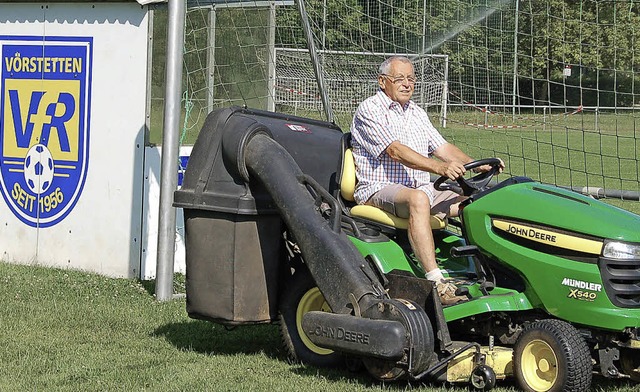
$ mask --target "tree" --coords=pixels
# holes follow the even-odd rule
[[[317,49],[348,51],[357,51],[370,46],[373,40],[369,33],[370,29],[370,21],[357,0],[316,0],[305,2],[305,6]],[[283,7],[277,11],[277,41],[281,46],[290,47],[306,47],[306,39],[303,33],[300,15],[297,6]]]
[[[634,68],[638,67],[634,55],[640,48],[638,5],[631,1],[600,2],[596,1],[587,2],[572,0],[522,1],[521,12],[518,16],[520,24],[519,33],[518,74],[522,82],[528,80],[531,87],[527,90],[533,100],[545,102],[612,106],[632,103],[629,86],[633,85]],[[576,76],[564,80],[563,69],[569,64]],[[578,86],[565,92],[565,84]],[[599,92],[596,94],[584,94],[585,90]]]

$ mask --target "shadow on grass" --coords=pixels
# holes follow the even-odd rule
[[[277,326],[268,324],[264,325],[258,325],[240,326],[231,328],[201,320],[193,320],[184,322],[172,323],[159,327],[154,331],[153,336],[163,337],[178,349],[210,355],[226,355],[263,353],[270,358],[279,359],[287,358],[280,348],[280,341]]]
[[[139,282],[144,289],[146,290],[149,295],[153,296],[155,293],[156,284],[155,280],[139,280]]]
[[[152,336],[164,338],[180,350],[195,352],[207,355],[213,355],[262,354],[271,359],[290,364],[290,369],[293,373],[305,376],[321,376],[329,380],[358,379],[358,384],[370,386],[379,384],[365,372],[351,372],[343,368],[319,368],[296,364],[290,362],[282,345],[277,325],[271,324],[240,326],[232,328],[201,320],[187,321],[167,324],[158,328],[153,332]],[[405,388],[407,383],[401,383]]]
[[[372,378],[365,370],[349,371],[345,366],[341,368],[321,368],[292,363],[288,359],[281,341],[277,325],[272,324],[241,326],[230,328],[217,324],[200,320],[187,321],[167,324],[158,328],[153,332],[151,336],[164,338],[178,349],[208,355],[226,355],[231,356],[239,354],[262,354],[271,359],[290,364],[290,371],[298,375],[313,377],[320,376],[332,381],[353,380],[356,384],[367,387],[378,386],[382,383]],[[407,380],[386,384],[384,389],[395,390],[407,390]]]

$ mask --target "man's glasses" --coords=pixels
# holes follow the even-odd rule
[[[406,80],[407,84],[412,85],[416,84],[416,78],[413,76],[395,76],[384,74],[380,75],[386,78],[394,84],[397,85],[403,84]]]

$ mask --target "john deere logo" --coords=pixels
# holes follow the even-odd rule
[[[0,36],[0,45],[2,57],[0,77],[0,189],[5,201],[15,215],[26,224],[35,227],[48,227],[56,224],[68,215],[80,197],[87,172],[89,144],[89,123],[92,56],[92,39],[77,37],[14,37]]]
[[[599,255],[603,246],[602,241],[583,237],[566,232],[562,232],[549,228],[543,228],[519,222],[494,218],[492,224],[494,228],[512,235],[540,243],[581,252]]]

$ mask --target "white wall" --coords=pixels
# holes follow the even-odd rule
[[[5,261],[67,267],[92,271],[110,276],[135,277],[140,276],[141,244],[142,239],[143,165],[147,68],[148,16],[146,8],[136,3],[43,3],[2,3],[0,15],[0,193],[0,257]],[[36,144],[45,145],[54,163],[54,177],[47,183],[47,172],[34,178],[41,183],[30,186],[25,179],[24,167],[28,151]],[[48,163],[46,150],[37,157]]]
[[[159,209],[161,170],[161,147],[157,146],[145,147],[145,163],[144,172],[145,184],[143,206],[143,222],[141,268],[140,278],[145,279],[156,279],[156,274]],[[186,262],[184,236],[184,217],[182,208],[176,208],[176,220],[174,266],[174,272],[184,274],[186,270]],[[179,153],[180,162],[178,170],[178,188],[182,183],[182,175],[188,163],[188,159],[192,150],[192,146],[181,146]]]

